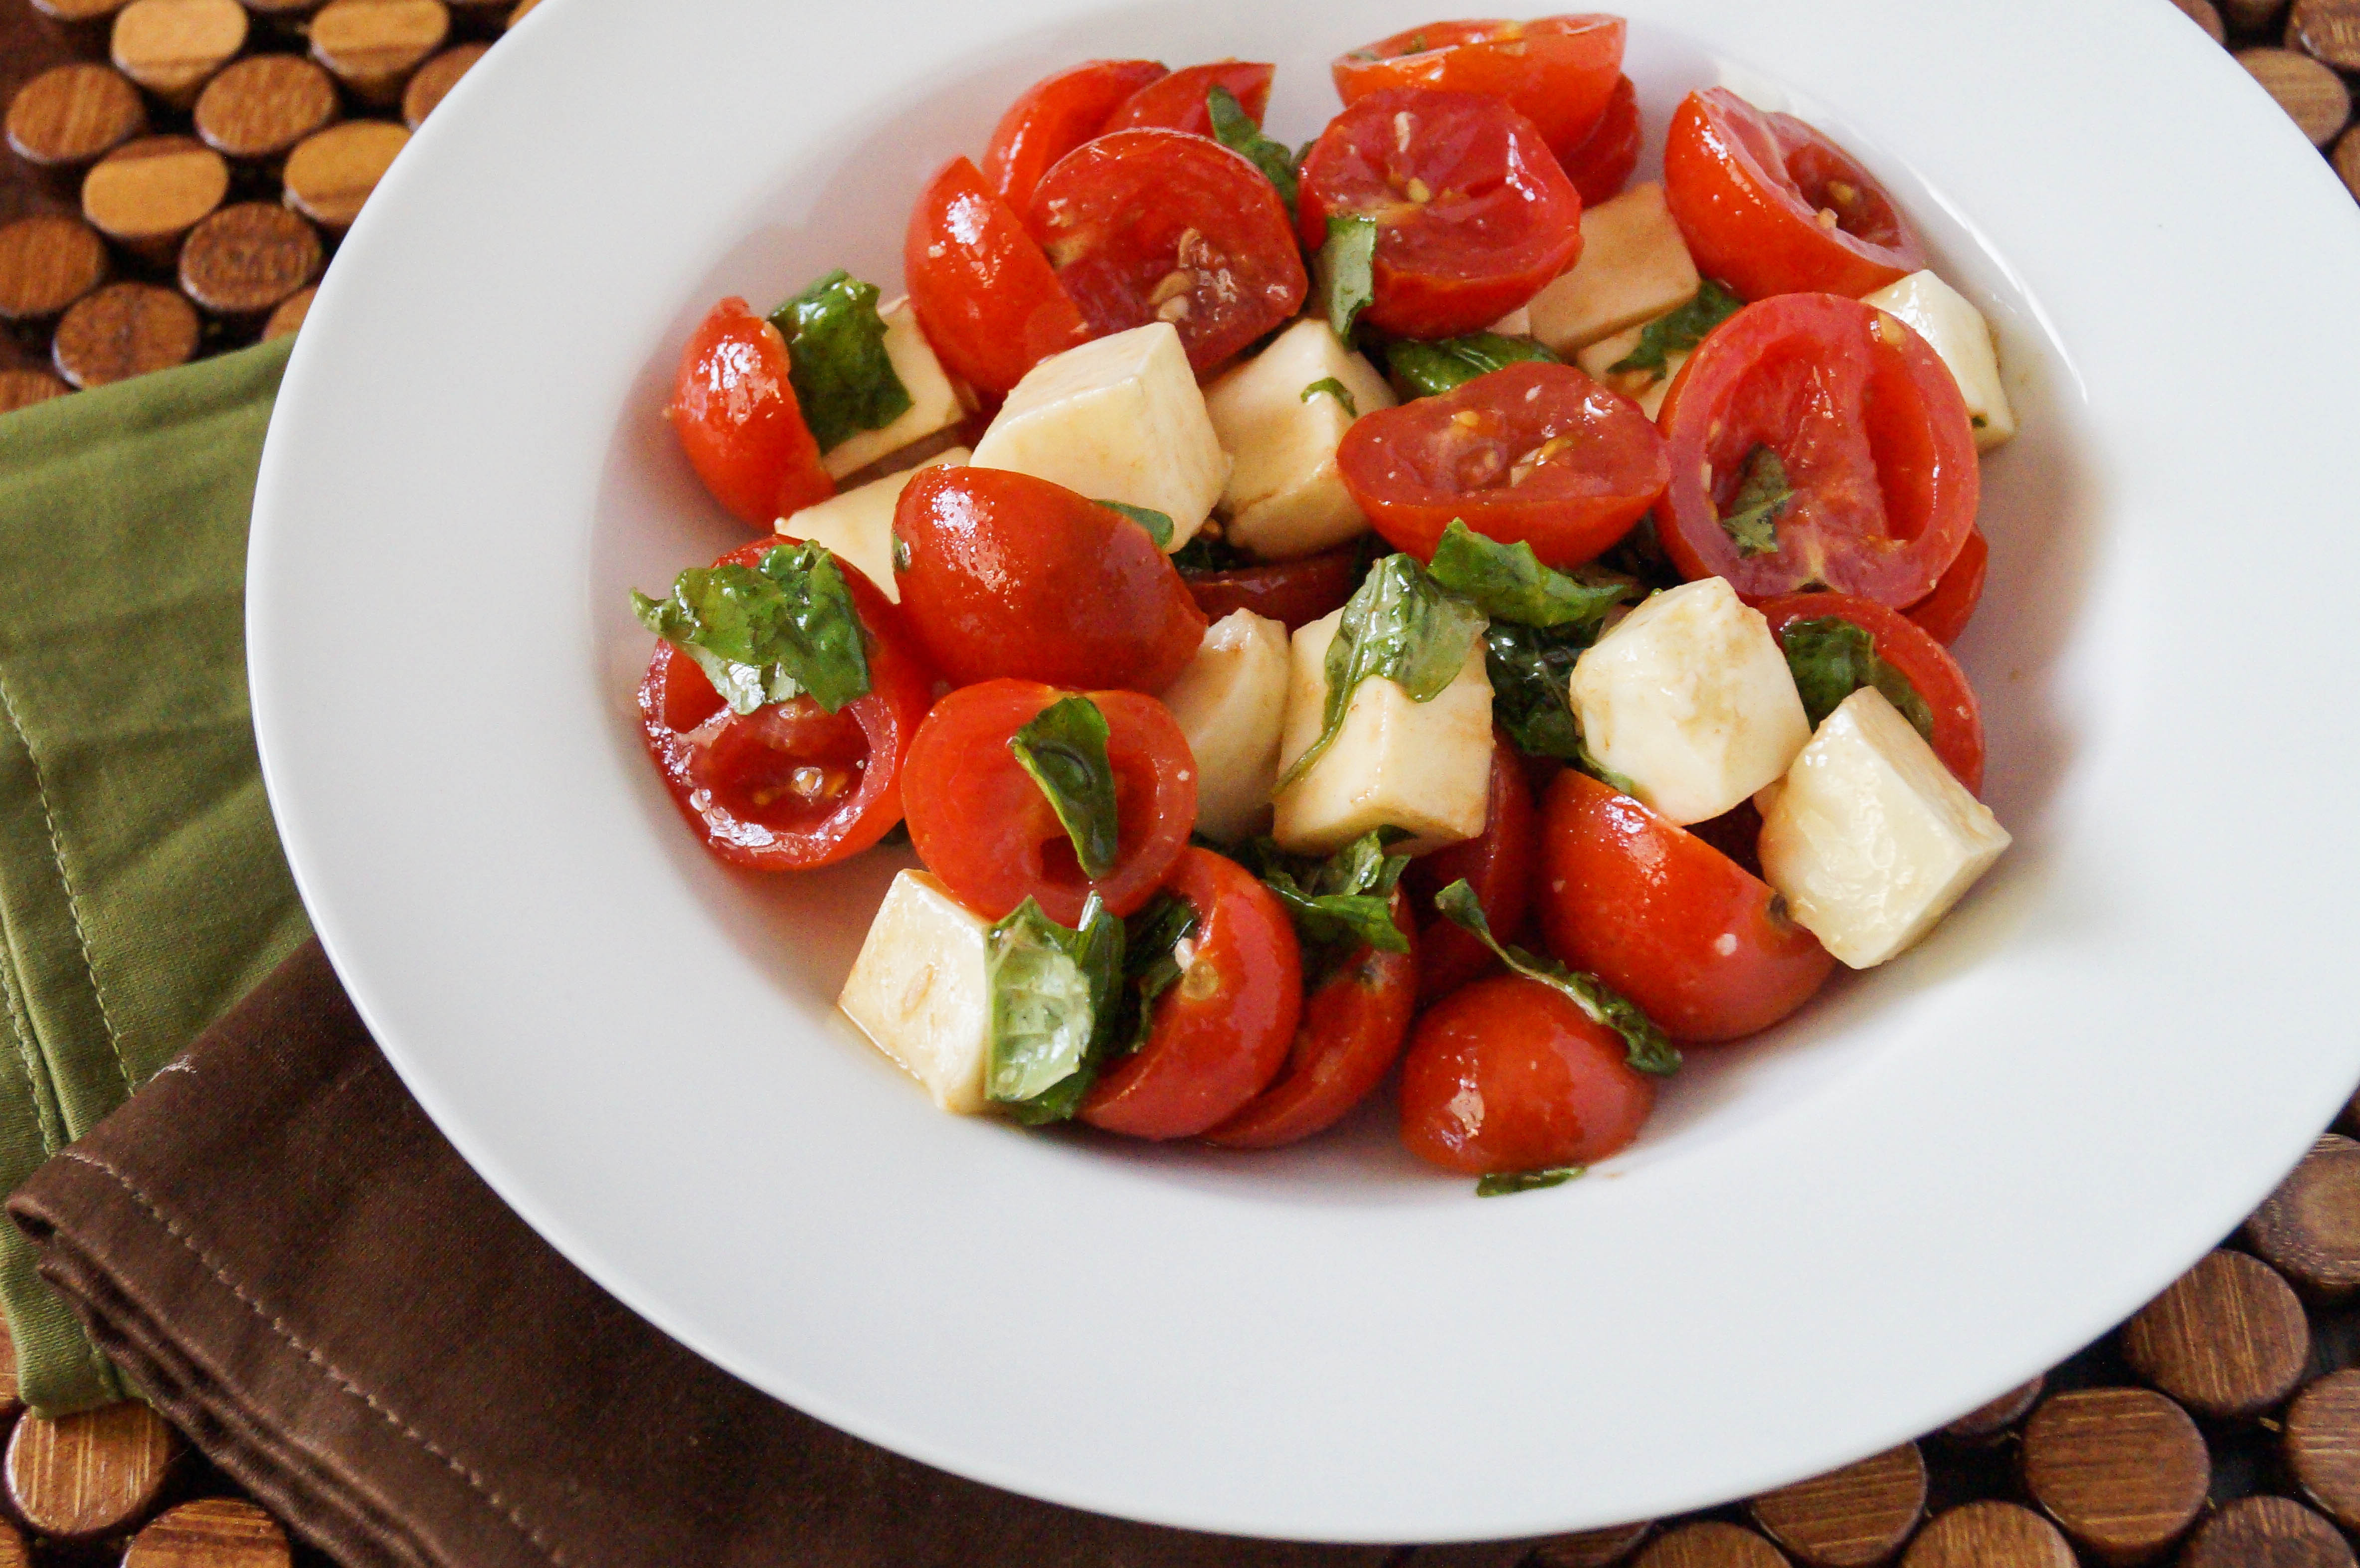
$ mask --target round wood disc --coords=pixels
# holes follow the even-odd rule
[[[2290,1499],[2271,1496],[2251,1496],[2230,1501],[2198,1529],[2178,1560],[2179,1568],[2355,1568],[2355,1559],[2351,1546],[2330,1521]]]
[[[2004,1501],[1978,1501],[1953,1508],[1935,1518],[1915,1539],[1902,1560],[1901,1568],[2076,1568],[2076,1560],[2069,1543],[2049,1521],[2022,1507]]]
[[[1791,1555],[1813,1568],[1873,1568],[1897,1553],[1923,1514],[1928,1492],[1927,1468],[1917,1446],[1911,1443],[1811,1479],[1755,1497],[1747,1507],[1755,1523]]]
[[[88,23],[110,17],[122,8],[127,0],[30,0],[35,9],[54,20],[66,23]]]
[[[2289,16],[2286,32],[2287,47],[2300,50],[2340,71],[2360,71],[2360,0],[2297,0]]]
[[[305,137],[334,122],[340,109],[334,81],[319,65],[299,56],[264,53],[231,64],[207,84],[196,103],[193,118],[197,133],[211,147],[234,159],[257,160],[282,156]]]
[[[539,4],[541,0],[517,0],[517,4],[508,16],[505,27],[512,28]]]
[[[147,126],[146,108],[136,85],[111,66],[80,60],[57,66],[34,78],[19,90],[8,106],[5,129],[9,147],[25,160],[45,168],[70,169],[83,167],[140,134]]]
[[[1635,1568],[1792,1568],[1785,1555],[1762,1536],[1739,1527],[1714,1520],[1686,1525],[1658,1537],[1635,1559]]]
[[[2347,1529],[2360,1529],[2360,1369],[2344,1368],[2313,1383],[2300,1395],[2287,1412],[2281,1445],[2289,1470],[2309,1497]]]
[[[377,182],[411,134],[403,126],[377,121],[355,121],[330,127],[306,139],[290,153],[284,169],[286,198],[290,207],[337,233],[349,226]]]
[[[2206,1499],[2211,1463],[2204,1441],[2187,1413],[2169,1399],[2145,1388],[2096,1388],[2055,1395],[2037,1409],[2025,1428],[2022,1464],[2024,1484],[2033,1498],[2065,1531],[2108,1563],[2145,1563],[2161,1552],[2189,1527]]]
[[[186,1503],[169,1510],[139,1531],[122,1558],[122,1568],[289,1568],[291,1556],[287,1538],[278,1523],[256,1505],[235,1498],[215,1497]]]
[[[2281,1271],[2305,1293],[2323,1301],[2337,1301],[2360,1292],[2360,1142],[2334,1134],[2322,1135],[2299,1166],[2245,1223],[2245,1238],[2262,1258]]]
[[[117,282],[93,292],[66,310],[51,344],[55,366],[70,384],[85,388],[183,364],[192,358],[200,343],[201,322],[195,307],[174,290],[143,283]]]
[[[261,315],[314,279],[323,263],[323,248],[315,229],[300,216],[279,204],[259,201],[233,204],[215,212],[194,229],[181,246],[178,273],[182,292],[204,310],[230,317]]]
[[[2226,33],[2225,26],[2218,9],[2210,0],[2173,0],[2174,4],[2216,43],[2225,43]]]
[[[2018,1422],[2037,1403],[2046,1386],[2045,1376],[2037,1376],[2028,1382],[2016,1387],[1943,1427],[1943,1435],[1963,1443],[1985,1443],[1996,1438]]]
[[[2269,28],[2286,9],[2288,0],[2219,0],[2225,21],[2236,32],[2248,34]]]
[[[1643,1522],[1568,1534],[1540,1541],[1532,1549],[1531,1568],[1615,1568],[1625,1563],[1653,1530],[1653,1522]]]
[[[2230,1419],[2258,1415],[2284,1400],[2299,1383],[2310,1353],[2309,1327],[2300,1301],[2283,1279],[2265,1263],[2243,1254],[2215,1250],[2129,1321],[2123,1332],[2123,1353],[2142,1377],[2200,1413]]]
[[[23,1535],[14,1524],[0,1520],[0,1568],[35,1568],[35,1559]]]
[[[431,60],[411,77],[402,95],[402,113],[405,123],[414,131],[455,84],[489,49],[483,43],[467,43],[446,49]]]
[[[21,322],[48,321],[104,282],[108,266],[104,240],[91,225],[64,214],[42,213],[0,227],[0,320]]]
[[[265,341],[298,332],[302,324],[316,292],[316,286],[300,290],[281,303],[271,314],[264,327],[261,335]]]
[[[0,369],[0,415],[69,393],[74,389],[52,374],[34,369]],[[20,1399],[16,1403],[18,1411],[22,1410]]]
[[[171,104],[185,108],[194,101],[202,84],[240,52],[246,40],[249,17],[237,0],[134,0],[115,16],[109,51],[116,66],[128,77]]]
[[[6,1450],[7,1489],[20,1517],[42,1534],[86,1540],[133,1527],[153,1508],[166,1480],[178,1441],[161,1418],[145,1404],[128,1401],[85,1413],[54,1419],[27,1414],[15,1427]]]
[[[399,101],[403,81],[443,43],[450,30],[450,14],[442,0],[333,0],[311,19],[309,34],[313,57],[366,100],[385,104]]]
[[[4,1324],[0,1324],[0,1421],[13,1421],[24,1409],[19,1385],[16,1360],[12,1340]],[[49,376],[38,371],[10,371],[7,375],[32,377],[48,384],[46,388],[15,402],[8,402],[5,392],[0,392],[0,411],[62,395],[71,389]]]
[[[169,255],[172,244],[219,206],[228,192],[230,168],[220,154],[188,136],[152,136],[135,141],[109,154],[86,174],[82,187],[82,209],[92,224],[106,236],[149,254]]]
[[[2289,115],[2314,146],[2325,147],[2344,127],[2350,115],[2350,95],[2344,82],[2330,68],[2304,54],[2276,47],[2241,49],[2235,57]]]
[[[2356,200],[2360,200],[2360,127],[2345,132],[2336,144],[2333,156],[2333,163],[2346,187]]]

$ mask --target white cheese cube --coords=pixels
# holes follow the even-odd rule
[[[1291,559],[1317,552],[1366,531],[1369,525],[1342,484],[1335,461],[1337,448],[1356,415],[1393,407],[1396,401],[1384,380],[1362,356],[1343,346],[1323,318],[1305,318],[1285,330],[1262,354],[1221,376],[1205,392],[1205,406],[1220,442],[1233,463],[1221,499],[1229,540],[1268,560]],[[1350,408],[1328,391],[1306,395],[1309,387],[1330,379],[1343,386]]]
[[[1576,356],[1577,366],[1612,389],[1633,400],[1650,419],[1656,418],[1672,381],[1693,351],[1668,351],[1663,371],[1635,370],[1614,374],[1609,369],[1638,348],[1646,322],[1601,340],[1581,350]]]
[[[1710,577],[1652,595],[1579,657],[1568,684],[1571,702],[1590,752],[1604,768],[1627,779],[1643,802],[1675,823],[1686,824],[1719,816],[1782,775],[1810,737],[1809,726],[1784,654],[1761,613],[1743,604],[1725,578]]]
[[[1702,282],[1658,182],[1636,184],[1608,201],[1583,210],[1580,222],[1584,245],[1575,267],[1545,287],[1528,304],[1534,337],[1568,358],[1592,343],[1668,312],[1697,295]]]
[[[1532,335],[1532,322],[1529,305],[1518,307],[1491,325],[1487,330],[1497,334],[1514,337],[1528,337]]]
[[[1194,659],[1161,695],[1189,744],[1196,766],[1197,831],[1224,843],[1236,843],[1265,829],[1271,817],[1270,795],[1278,775],[1278,756],[1289,681],[1289,640],[1284,623],[1240,609],[1210,626]]]
[[[949,428],[966,418],[968,410],[922,332],[912,310],[905,298],[881,308],[880,313],[886,328],[884,348],[897,376],[911,399],[911,408],[880,430],[857,431],[823,454],[822,463],[830,477],[839,479],[925,437]]]
[[[2016,420],[2002,383],[1994,342],[1987,322],[1974,306],[1930,270],[1920,270],[1864,297],[1862,302],[1886,310],[1905,321],[1932,346],[1958,383],[1972,420],[1977,451],[1987,451],[2010,440],[2016,430]]]
[[[961,1115],[986,1111],[985,1077],[989,1048],[990,1000],[986,955],[987,921],[964,908],[931,873],[904,870],[891,883],[839,996],[838,1006],[885,1054],[921,1082],[942,1109]]]
[[[892,527],[899,496],[915,474],[927,467],[963,465],[971,455],[965,448],[954,448],[912,468],[886,475],[781,518],[775,526],[779,534],[820,544],[858,569],[889,602],[899,603],[898,586],[892,565]]]
[[[1475,836],[1484,829],[1491,752],[1491,692],[1480,636],[1456,679],[1428,702],[1417,702],[1389,679],[1367,679],[1353,691],[1341,729],[1327,751],[1274,801],[1273,837],[1289,852],[1325,855],[1381,825],[1399,826],[1417,836],[1403,851],[1414,854]],[[1342,615],[1340,610],[1295,632],[1279,773],[1283,775],[1322,731],[1327,693],[1325,660]]]
[[[1863,688],[1844,700],[1796,759],[1765,812],[1758,846],[1765,877],[1786,899],[1791,914],[1840,961],[1855,969],[1874,966],[1907,950],[1938,921],[2012,841],[1991,811],[1960,783],[1907,721],[1874,688]]]
[[[973,465],[1023,473],[1056,483],[1094,500],[1110,500],[1161,512],[1175,525],[1166,552],[1179,550],[1200,528],[1222,490],[1229,468],[1175,327],[1160,321],[1077,346],[1039,363],[1018,383],[974,450]]]

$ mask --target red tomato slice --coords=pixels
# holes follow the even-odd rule
[[[1560,165],[1587,206],[1601,203],[1620,192],[1635,169],[1644,137],[1633,84],[1627,76],[1618,77],[1612,97],[1595,127],[1579,145],[1558,151]]]
[[[1007,746],[1010,738],[1044,708],[1073,693],[1032,681],[999,680],[956,690],[936,702],[910,745],[904,766],[903,801],[912,842],[922,860],[972,909],[997,920],[1031,896],[1052,919],[1072,927],[1094,889],[1114,914],[1129,914],[1146,902],[1180,855],[1196,816],[1195,764],[1185,738],[1163,705],[1137,693],[1106,690],[1086,693],[1106,718],[1119,820],[1117,859],[1109,873],[1095,880],[1084,877],[1065,830],[1040,789]]]
[[[1210,88],[1218,84],[1228,89],[1258,126],[1263,119],[1274,73],[1274,65],[1232,60],[1185,67],[1141,86],[1108,116],[1101,134],[1129,129],[1159,128],[1211,137],[1214,132],[1207,102]]]
[[[715,498],[738,519],[767,530],[775,519],[829,496],[835,490],[792,389],[788,350],[777,329],[753,312],[742,297],[721,300],[691,336],[683,351],[667,417],[692,465]]]
[[[1049,481],[1008,471],[946,465],[924,469],[905,486],[897,504],[894,527],[902,605],[919,642],[954,685],[1006,676],[1074,686],[1096,684],[1156,691],[1167,687],[1194,656],[1208,624],[1175,568],[1137,522]]]
[[[1364,415],[1349,428],[1336,458],[1344,485],[1381,535],[1398,548],[1426,561],[1452,519],[1501,542],[1528,542],[1544,563],[1558,568],[1586,562],[1616,542],[1663,495],[1669,474],[1664,439],[1636,406],[1572,366],[1527,361],[1471,379],[1448,392]]]
[[[1109,117],[1141,89],[1167,74],[1166,67],[1153,60],[1092,60],[1037,82],[1018,98],[998,124],[980,167],[983,177],[1015,213],[1025,210],[1043,174],[1067,153],[1107,129]]]
[[[1905,614],[1945,647],[1954,642],[1971,620],[1983,592],[1989,556],[1987,541],[1978,528],[1971,531],[1963,547],[1927,597],[1908,606]]]
[[[1696,1041],[1730,1040],[1768,1027],[1800,1007],[1823,984],[1834,962],[1809,932],[1787,920],[1774,890],[1711,845],[1589,776],[1568,768],[1552,787],[1544,808],[1542,919],[1552,953],[1569,965],[1593,974],[1629,998],[1675,1039]]]
[[[1932,716],[1931,749],[1969,790],[1980,793],[1986,749],[1978,701],[1961,667],[1935,638],[1911,618],[1873,600],[1840,593],[1808,593],[1771,598],[1757,605],[1783,647],[1786,629],[1799,621],[1832,616],[1848,621],[1869,633],[1875,655],[1896,669],[1927,703]]]
[[[1628,27],[1622,16],[1594,14],[1547,16],[1526,22],[1502,20],[1443,21],[1407,30],[1337,58],[1330,68],[1338,94],[1348,106],[1379,90],[1420,88],[1479,93],[1502,100],[1535,123],[1551,150],[1563,153],[1580,146],[1606,113],[1619,77]]]
[[[1077,1112],[1080,1120],[1105,1130],[1156,1139],[1194,1136],[1219,1124],[1253,1100],[1284,1063],[1303,1007],[1300,951],[1285,910],[1258,878],[1227,857],[1191,846],[1179,855],[1168,888],[1196,910],[1197,921],[1181,978],[1156,1000],[1148,1039],[1137,1052],[1119,1062],[1095,1083]]]
[[[1266,177],[1248,160],[1207,137],[1166,129],[1117,131],[1083,145],[1051,169],[1035,191],[1027,223],[1056,267],[1056,276],[1097,335],[1112,333],[1161,320],[1172,322],[1199,373],[1227,359],[1295,313],[1309,287],[1283,202]]]
[[[1953,377],[1933,350],[1899,319],[1853,299],[1821,294],[1790,294],[1753,304],[1722,324],[1695,351],[1675,379],[1657,417],[1667,444],[1671,480],[1656,516],[1666,553],[1687,578],[1721,574],[1750,600],[1820,586],[1903,606],[1923,598],[1959,554],[1973,526],[1981,477],[1968,415]],[[1794,495],[1775,523],[1776,549],[1746,556],[1719,520],[1732,504],[1756,447],[1776,453]]]
[[[1673,114],[1665,154],[1666,200],[1702,275],[1721,279],[1748,300],[1790,292],[1822,291],[1857,298],[1929,265],[1921,245],[1884,188],[1840,147],[1801,119],[1761,112],[1724,87],[1691,93]]]
[[[1520,757],[1512,744],[1495,735],[1483,833],[1411,861],[1404,876],[1421,914],[1419,1002],[1428,1004],[1471,980],[1499,969],[1499,961],[1478,939],[1435,910],[1433,897],[1454,881],[1465,879],[1474,892],[1494,937],[1504,944],[1523,939],[1538,864],[1539,818]]]
[[[904,240],[904,268],[911,301],[927,340],[949,373],[991,393],[1005,394],[1037,362],[1088,338],[1081,314],[1028,235],[1017,213],[1000,199],[972,162],[962,157],[943,167],[920,194]]]
[[[1183,581],[1209,622],[1242,608],[1285,624],[1289,633],[1341,607],[1359,583],[1362,563],[1360,546],[1355,542],[1314,556],[1218,572],[1182,572]]]

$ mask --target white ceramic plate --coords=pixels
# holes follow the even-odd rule
[[[1225,1531],[1370,1541],[1512,1535],[1662,1514],[1814,1473],[1934,1426],[2066,1355],[2143,1302],[2258,1201],[2360,1074],[2346,974],[2355,877],[2352,411],[2360,405],[2360,217],[2322,163],[2231,60],[2155,0],[2049,6],[1872,0],[1634,0],[1631,67],[1656,134],[1680,91],[1719,81],[1808,115],[1867,158],[1997,323],[2027,433],[1987,465],[1991,591],[1960,652],[1983,693],[1994,804],[2016,846],[1934,940],[1748,1049],[1697,1051],[1637,1148],[1582,1183],[1496,1203],[1413,1165],[1373,1110],[1334,1138],[1274,1157],[1120,1146],[937,1115],[829,1007],[890,863],[781,883],[727,873],[692,843],[639,753],[629,697],[648,647],[624,600],[743,537],[703,498],[658,416],[678,343],[716,297],[778,298],[835,264],[892,286],[907,203],[934,164],[980,147],[998,111],[1030,79],[1089,55],[1277,59],[1273,128],[1303,138],[1329,113],[1328,57],[1435,15],[1434,0],[850,5],[559,0],[492,53],[445,103],[370,203],[305,326],[266,450],[250,568],[255,713],[278,820],[312,916],[364,1015],[427,1109],[505,1197],[594,1278],[703,1355],[823,1419],[957,1473],[1091,1508]]]

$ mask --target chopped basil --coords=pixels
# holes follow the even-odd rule
[[[1635,799],[1639,797],[1638,786],[1628,778],[1605,767],[1589,749],[1585,741],[1578,744],[1573,761],[1575,767],[1619,793]]]
[[[644,626],[693,659],[735,713],[743,714],[808,693],[830,714],[870,691],[861,621],[830,551],[816,544],[798,543],[772,547],[753,568],[733,563],[681,572],[667,600],[632,592],[633,611]]]
[[[1386,363],[1397,387],[1411,398],[1445,393],[1477,376],[1522,362],[1561,363],[1556,354],[1535,340],[1485,332],[1455,338],[1430,341],[1395,340],[1385,345]]]
[[[1414,702],[1429,702],[1452,682],[1485,625],[1480,612],[1435,583],[1410,555],[1394,554],[1379,561],[1345,605],[1325,659],[1326,696],[1321,732],[1282,777],[1273,793],[1291,786],[1324,755],[1341,729],[1354,694],[1363,681],[1379,678],[1393,681]]]
[[[1929,704],[1900,670],[1876,655],[1871,633],[1845,618],[1830,615],[1795,622],[1785,628],[1780,639],[1809,723],[1814,731],[1853,691],[1874,686],[1930,743],[1934,721]]]
[[[1491,1173],[1479,1178],[1476,1187],[1477,1197],[1490,1197],[1545,1189],[1563,1184],[1585,1175],[1587,1168],[1580,1166],[1560,1167],[1522,1171]]]
[[[1162,549],[1169,544],[1175,527],[1173,520],[1168,515],[1153,509],[1106,499],[1098,499],[1096,504],[1120,513],[1145,529],[1158,548]]]
[[[1124,926],[1092,895],[1083,909],[1078,931],[1048,919],[1032,898],[986,931],[987,982],[989,994],[989,1047],[986,1073],[986,1095],[1025,1124],[1069,1119],[1088,1090],[1114,1020],[1124,949]]]
[[[1493,938],[1478,898],[1463,878],[1443,888],[1434,899],[1439,912],[1475,936],[1515,973],[1554,988],[1577,1005],[1593,1022],[1614,1030],[1626,1043],[1626,1060],[1633,1069],[1657,1076],[1669,1076],[1681,1066],[1680,1054],[1665,1035],[1637,1007],[1594,977],[1513,946],[1503,947]]]
[[[1744,302],[1720,282],[1707,278],[1692,299],[1644,326],[1633,352],[1608,366],[1608,374],[1615,376],[1644,371],[1659,381],[1667,375],[1670,354],[1693,351],[1715,329],[1743,308]]]
[[[1573,666],[1593,637],[1578,629],[1547,631],[1510,622],[1494,621],[1485,634],[1487,674],[1493,690],[1493,719],[1524,754],[1571,761],[1578,756],[1581,736],[1569,704],[1568,685]]]
[[[1183,976],[1184,965],[1177,949],[1197,928],[1197,912],[1184,900],[1169,893],[1161,893],[1127,920],[1120,1015],[1112,1033],[1109,1058],[1132,1054],[1144,1044],[1153,1028],[1154,1002]]]
[[[823,452],[836,446],[858,431],[882,429],[912,408],[912,399],[898,376],[883,344],[887,330],[876,308],[880,291],[837,268],[773,310],[768,318],[786,341],[791,358],[791,380],[803,421]]]
[[[1587,581],[1542,566],[1528,542],[1502,543],[1470,528],[1456,518],[1444,530],[1426,570],[1437,583],[1466,597],[1495,621],[1508,620],[1540,628],[1583,625],[1595,631],[1613,606],[1635,595],[1637,584],[1617,577]]]
[[[1598,560],[1599,566],[1633,577],[1647,591],[1666,590],[1679,585],[1685,580],[1665,552],[1653,513],[1642,517],[1618,544]]]
[[[1244,569],[1259,564],[1254,557],[1221,537],[1213,525],[1208,523],[1170,557],[1175,569],[1185,573],[1224,572]]]
[[[1216,140],[1254,164],[1268,178],[1292,216],[1296,205],[1298,178],[1296,160],[1284,145],[1264,136],[1260,126],[1228,89],[1217,83],[1207,90],[1207,109]]]
[[[1374,219],[1358,215],[1330,215],[1327,220],[1327,234],[1315,265],[1315,299],[1321,301],[1328,322],[1339,342],[1349,344],[1356,318],[1373,299],[1373,258],[1379,230]]]
[[[1349,389],[1336,377],[1326,377],[1307,385],[1300,395],[1300,401],[1307,402],[1316,396],[1324,395],[1331,397],[1342,406],[1349,418],[1358,418],[1356,403]]]
[[[1103,877],[1113,866],[1118,851],[1118,816],[1113,773],[1108,757],[1109,726],[1100,710],[1087,697],[1070,696],[1050,704],[1008,739],[1007,746],[1046,798],[1068,834],[1085,877]]]
[[[1971,425],[1972,429],[1980,430],[1987,428],[1989,421],[1985,415],[1974,414],[1971,416]]]
[[[1776,522],[1794,495],[1780,455],[1767,445],[1755,445],[1747,456],[1738,489],[1732,500],[1732,510],[1720,518],[1721,526],[1744,558],[1777,550]]]
[[[1412,836],[1406,830],[1382,826],[1360,837],[1324,859],[1286,855],[1270,839],[1256,840],[1250,850],[1254,870],[1285,907],[1306,948],[1340,956],[1342,952],[1364,944],[1390,953],[1408,953],[1409,941],[1392,918],[1392,897],[1409,857],[1391,853],[1391,846]]]

